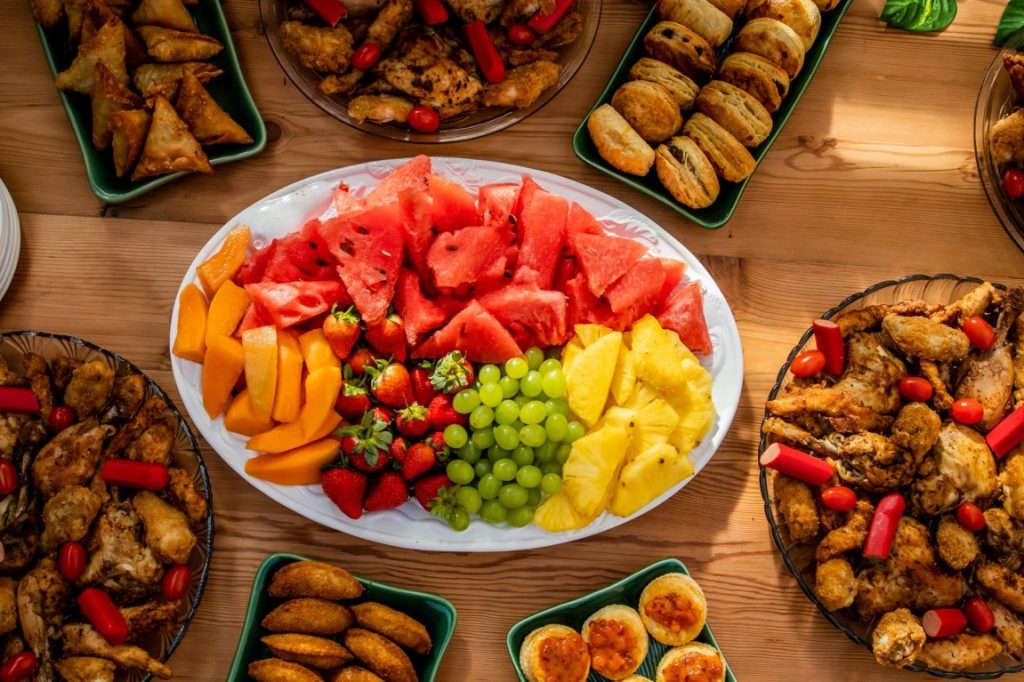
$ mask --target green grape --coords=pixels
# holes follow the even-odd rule
[[[511,425],[499,425],[493,429],[495,441],[502,448],[508,450],[513,450],[519,443],[519,435],[517,430]]]
[[[554,461],[542,464],[541,467],[542,473],[546,475],[551,474],[555,474],[560,476],[562,471],[562,464],[557,461]],[[487,460],[481,460],[483,462]]]
[[[571,452],[571,446],[567,444],[563,443],[559,448],[556,454],[556,459],[559,464],[564,464],[570,456]]]
[[[494,420],[494,411],[490,406],[484,405],[480,405],[470,413],[469,422],[473,429],[483,429],[489,427]]]
[[[540,367],[541,364],[544,360],[544,354],[542,350],[536,347],[530,347],[524,353],[528,366],[530,370],[535,370]]]
[[[480,495],[483,500],[491,500],[497,497],[502,482],[492,473],[488,473],[481,477],[477,484],[477,489]]]
[[[512,450],[507,450],[496,444],[488,449],[487,457],[491,464],[501,459],[510,458],[512,454]]]
[[[561,369],[554,369],[542,375],[542,389],[545,395],[551,398],[560,398],[565,394],[567,385],[565,376]]]
[[[532,521],[535,510],[532,506],[526,505],[510,510],[507,515],[507,519],[510,525],[517,528],[526,526]]]
[[[540,469],[536,466],[531,464],[520,468],[516,475],[516,482],[525,488],[537,488],[541,483],[543,475]]]
[[[508,458],[499,460],[492,465],[492,474],[499,480],[505,482],[513,480],[515,478],[518,468],[516,463],[513,459]]]
[[[475,477],[475,472],[471,464],[461,459],[454,459],[447,463],[446,472],[449,479],[453,482],[459,485],[467,485],[472,482]]]
[[[505,371],[508,377],[515,379],[521,379],[529,370],[529,366],[526,360],[522,358],[515,357],[506,361],[505,366]]]
[[[470,516],[466,509],[459,507],[455,507],[451,512],[448,519],[448,524],[453,530],[461,532],[466,530],[470,524]]]
[[[484,405],[492,408],[497,406],[504,398],[503,392],[500,386],[495,382],[493,383],[485,383],[481,388],[479,392],[480,401]]]
[[[520,382],[520,390],[522,394],[531,398],[539,395],[542,391],[542,376],[537,370],[531,370]]]
[[[485,429],[474,430],[470,441],[477,447],[483,451],[495,444],[492,428],[483,428]]]
[[[568,431],[568,421],[565,416],[556,413],[548,416],[545,422],[545,429],[547,437],[550,441],[561,442],[565,439]]]
[[[455,494],[456,502],[470,514],[477,513],[482,505],[482,498],[479,492],[476,488],[469,486],[462,486],[456,489]]]
[[[554,370],[561,370],[561,362],[556,358],[551,357],[543,361],[537,370],[543,375]]]
[[[558,447],[558,443],[549,440],[534,449],[536,462],[540,464],[544,464],[555,461],[555,457]]]
[[[495,421],[499,424],[512,424],[519,416],[519,405],[512,400],[505,399],[495,408],[494,415]]]
[[[492,463],[487,459],[483,458],[474,463],[474,472],[477,478],[481,478],[491,473]]]
[[[495,499],[487,499],[482,505],[479,514],[484,521],[491,524],[500,524],[506,520],[508,513],[506,509]]]
[[[480,400],[478,392],[473,389],[464,389],[455,394],[452,402],[454,410],[461,414],[469,414],[474,408],[480,404]]]
[[[579,422],[574,420],[568,422],[566,436],[563,442],[572,443],[585,435],[586,431],[585,427]]]
[[[507,376],[503,376],[498,383],[502,390],[504,398],[509,399],[514,397],[519,392],[519,382],[517,379]]]
[[[545,404],[537,400],[531,400],[520,409],[519,417],[524,424],[538,424],[545,420],[546,414]]]
[[[521,443],[513,451],[512,458],[520,468],[532,464],[535,458],[534,449]]]
[[[481,458],[484,450],[471,440],[456,450],[459,458],[473,466]]]
[[[540,488],[545,494],[552,495],[556,494],[562,489],[562,478],[556,473],[545,473],[541,479]]]
[[[500,488],[497,498],[500,504],[508,509],[513,509],[525,505],[528,499],[528,494],[526,489],[517,483],[509,483]]]
[[[522,427],[519,432],[519,438],[521,442],[531,447],[538,447],[544,443],[547,439],[546,433],[544,427],[538,424],[530,424]]]
[[[550,399],[545,402],[546,411],[548,415],[557,414],[568,417],[569,413],[568,403],[564,400],[558,399]]]
[[[486,364],[479,368],[477,376],[482,385],[493,383],[497,383],[501,375],[500,369],[495,364]]]
[[[527,506],[536,507],[540,503],[542,495],[541,494],[541,490],[538,488],[532,488],[528,489],[528,493]]]
[[[472,389],[477,391],[481,388],[482,384],[479,379],[480,378],[476,378],[469,388],[473,388]]]
[[[468,434],[463,426],[456,424],[451,424],[444,428],[443,432],[445,443],[451,447],[456,448],[460,448],[468,442]]]
[[[526,404],[531,401],[531,397],[528,396],[522,393],[520,393],[514,396],[513,400],[520,409]]]

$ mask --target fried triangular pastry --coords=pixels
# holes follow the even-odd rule
[[[183,72],[187,70],[195,75],[201,83],[205,83],[222,74],[221,70],[214,65],[206,62],[192,61],[188,62],[169,64],[150,63],[142,65],[134,72],[132,77],[135,87],[142,96],[148,99],[160,95],[171,101],[175,101],[181,82]]]
[[[110,144],[111,134],[109,128],[109,122],[111,115],[121,110],[138,108],[144,105],[142,99],[123,85],[119,83],[106,65],[98,62],[95,66],[96,73],[92,97],[92,141],[94,146],[100,150],[106,149]]]
[[[229,144],[248,144],[254,141],[249,134],[221,108],[192,72],[185,70],[175,110],[199,142],[204,145]]]
[[[117,177],[123,177],[133,166],[141,153],[147,134],[151,118],[149,112],[143,109],[136,109],[116,112],[111,116],[109,124],[112,135],[112,149]]]
[[[126,67],[125,34],[120,24],[112,20],[103,25],[96,34],[79,46],[78,53],[70,66],[55,77],[55,86],[61,90],[68,90],[85,94],[91,94],[95,75],[95,65],[100,62],[106,65],[120,84],[127,84],[128,80]]]
[[[131,16],[132,23],[137,26],[151,25],[174,29],[185,32],[199,33],[192,17],[187,10],[181,0],[143,0]]]
[[[129,27],[115,14],[104,0],[89,0],[86,8],[81,30],[82,40],[88,40],[105,24],[110,21],[114,21],[120,25],[125,35],[126,61],[127,68],[131,69],[150,60],[145,47]]]
[[[68,19],[69,43],[72,45],[78,44],[81,40],[81,35],[85,13],[89,4],[89,0],[63,0],[64,9]]]
[[[212,174],[212,168],[199,143],[165,98],[158,96],[155,100],[155,105],[151,123],[141,157],[132,175],[133,180],[162,175],[179,171],[196,171],[207,174]]]
[[[53,28],[60,20],[64,15],[64,7],[63,0],[31,0],[31,8],[33,16],[37,22],[48,28]]]
[[[137,29],[140,36],[145,43],[149,54],[154,60],[164,62],[175,62],[195,60],[205,60],[217,54],[223,49],[223,45],[213,37],[195,33],[186,32],[154,26],[142,26]]]

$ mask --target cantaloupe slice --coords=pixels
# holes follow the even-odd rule
[[[260,455],[247,460],[245,467],[246,473],[257,478],[282,485],[312,485],[320,482],[323,466],[335,460],[340,452],[340,443],[336,438],[326,437],[290,451]]]

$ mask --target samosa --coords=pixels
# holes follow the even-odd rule
[[[64,17],[64,7],[63,0],[31,0],[31,8],[33,16],[37,22],[48,28],[52,28]]]
[[[224,72],[212,64],[205,62],[191,61],[189,62],[166,64],[150,63],[140,66],[133,74],[133,83],[140,94],[147,99],[160,95],[171,101],[175,100],[185,71],[191,72],[201,83],[206,83]]]
[[[207,174],[212,174],[212,168],[199,143],[189,131],[185,123],[178,117],[170,103],[163,97],[157,95],[151,123],[141,157],[132,175],[133,180],[162,175],[179,171],[195,171]]]
[[[253,141],[252,137],[220,107],[191,71],[185,70],[175,110],[199,142],[204,145],[229,144],[248,144]]]
[[[194,60],[205,60],[217,54],[223,49],[223,45],[217,40],[210,36],[154,26],[143,26],[138,28],[138,33],[146,45],[147,51],[154,60],[162,62],[176,62]]]
[[[54,85],[59,89],[72,91],[91,95],[95,77],[95,64],[102,63],[108,67],[118,83],[125,85],[129,82],[126,67],[125,35],[121,25],[114,21],[108,21],[90,38],[82,43],[75,58],[67,69],[57,74]]]
[[[144,26],[149,25],[163,27],[185,32],[198,33],[198,29],[192,17],[187,10],[181,0],[143,0],[131,16],[132,23],[137,26]]]
[[[150,60],[144,45],[134,33],[109,6],[104,0],[87,0],[84,15],[81,26],[81,40],[88,40],[104,25],[110,21],[120,25],[125,35],[126,67],[130,70]]]
[[[94,85],[91,101],[92,109],[92,142],[97,149],[104,150],[109,146],[111,138],[109,127],[110,117],[118,111],[138,108],[144,105],[142,99],[123,85],[118,82],[108,67],[102,63],[96,63]]]
[[[109,125],[112,135],[112,149],[117,177],[123,177],[134,165],[139,157],[146,139],[151,117],[148,111],[144,109],[135,109],[116,112],[110,118]]]

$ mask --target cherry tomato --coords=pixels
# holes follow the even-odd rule
[[[351,64],[356,70],[365,71],[370,69],[377,64],[381,56],[381,47],[375,43],[367,42],[356,49],[351,59]]]
[[[933,396],[933,387],[927,380],[921,377],[911,376],[901,378],[898,384],[899,391],[903,398],[909,401],[918,402],[926,402]]]
[[[950,412],[953,419],[958,422],[965,425],[972,425],[981,421],[984,416],[984,408],[981,403],[973,399],[967,398],[963,398],[954,402]]]
[[[38,667],[38,661],[36,656],[30,651],[23,651],[8,658],[0,668],[0,682],[20,682],[23,680],[27,680],[32,677]]]
[[[956,509],[956,518],[962,527],[972,532],[977,532],[981,530],[985,527],[986,523],[984,515],[981,509],[975,504],[968,502],[964,502]]]
[[[1008,169],[1003,176],[1003,186],[1006,193],[1009,197],[1015,199],[1024,196],[1024,173],[1016,169]]]
[[[62,431],[75,423],[76,419],[74,412],[70,407],[64,406],[57,406],[52,409],[48,420],[50,429],[55,432]]]
[[[966,319],[962,325],[962,330],[968,338],[972,345],[981,350],[988,350],[995,344],[996,338],[996,334],[994,330],[986,320],[980,316],[973,316]]]
[[[979,597],[975,596],[967,600],[964,607],[964,611],[972,628],[979,633],[983,634],[991,630],[994,626],[994,616],[991,610],[984,600]]]
[[[188,591],[192,576],[191,570],[185,565],[180,564],[174,566],[168,570],[163,579],[161,588],[164,598],[169,601],[176,601],[182,598]]]
[[[529,27],[524,24],[512,24],[508,30],[509,41],[518,46],[525,47],[532,45],[536,38],[536,34]]]
[[[15,492],[19,486],[19,479],[17,471],[11,460],[4,458],[0,458],[0,497],[5,497]]]
[[[799,353],[793,360],[790,366],[790,370],[795,376],[803,378],[812,376],[821,372],[824,368],[826,361],[826,357],[821,351],[815,350],[809,350]]]
[[[61,547],[58,554],[58,565],[59,571],[64,578],[71,582],[76,581],[82,574],[85,568],[87,556],[83,545],[78,542],[70,541],[64,543]]]
[[[841,511],[848,511],[852,510],[856,507],[857,499],[856,493],[850,488],[843,486],[832,486],[822,491],[821,496],[821,500],[824,505],[832,510]]]
[[[434,132],[438,129],[440,122],[439,115],[433,108],[423,105],[417,105],[412,108],[408,115],[408,124],[414,129],[421,132]]]

